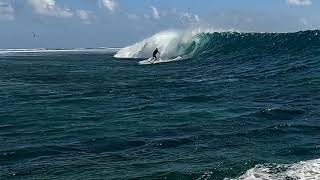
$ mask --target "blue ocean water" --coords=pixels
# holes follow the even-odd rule
[[[133,59],[129,58],[119,59],[113,56],[117,53],[109,50],[71,51],[0,51],[0,179],[191,179],[287,179],[320,178],[320,31],[306,31],[295,33],[272,34],[242,33],[204,33],[199,35],[196,40],[184,48],[184,52],[193,53],[186,59],[164,63],[144,65],[138,64],[143,58]]]

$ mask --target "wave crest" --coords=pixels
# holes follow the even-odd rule
[[[211,55],[221,54],[236,53],[236,52],[245,53],[245,55],[260,54],[265,53],[273,55],[304,50],[316,47],[320,47],[320,31],[316,30],[312,31],[304,31],[292,33],[243,33],[227,31],[204,30],[198,29],[197,30],[187,31],[164,31],[156,34],[142,41],[130,46],[121,49],[113,56],[117,58],[149,58],[155,48],[159,48],[161,52],[161,58],[166,59],[173,59],[179,57],[190,57],[204,53]]]

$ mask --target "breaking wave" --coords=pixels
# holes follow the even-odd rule
[[[166,59],[174,59],[178,57],[183,57],[187,56],[192,57],[197,56],[200,54],[213,55],[240,52],[244,54],[250,54],[254,53],[258,54],[265,53],[269,54],[295,52],[309,48],[320,47],[320,31],[316,30],[310,31],[303,31],[291,33],[250,33],[228,32],[216,32],[211,30],[179,31],[175,31],[164,31],[156,34],[133,45],[121,49],[113,56],[117,58],[149,58],[155,48],[159,48],[161,52],[161,58]]]

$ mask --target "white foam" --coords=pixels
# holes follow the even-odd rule
[[[220,32],[224,30],[215,30],[211,28],[198,28],[184,31],[180,30],[169,30],[158,33],[152,36],[134,44],[130,46],[120,49],[113,57],[120,58],[147,58],[151,56],[154,49],[158,48],[161,53],[161,58],[166,59],[173,59],[177,57],[185,55],[185,48],[189,48],[188,47],[193,40],[194,42],[194,37],[201,33]]]
[[[126,47],[120,50],[114,57],[119,58],[147,58],[151,56],[154,49],[159,48],[161,55],[162,58],[170,58],[179,56],[179,55],[184,52],[179,51],[179,47],[186,45],[191,41],[191,37],[186,37],[188,36],[183,35],[183,33],[179,31],[166,31],[155,34],[151,37],[146,39],[131,46]]]
[[[314,159],[316,160],[303,161],[294,164],[288,165],[270,164],[272,165],[258,165],[255,167],[247,171],[246,173],[239,177],[234,179],[226,178],[224,179],[227,180],[284,180],[288,179],[311,180],[320,180],[320,159]]]
[[[94,53],[92,52],[109,53],[114,53],[120,50],[119,48],[104,48],[88,49],[84,48],[70,49],[48,49],[40,48],[38,49],[0,49],[0,54],[13,54],[30,53],[58,53],[62,52],[66,53],[71,52],[89,52]]]

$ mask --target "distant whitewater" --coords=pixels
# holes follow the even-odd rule
[[[114,53],[120,50],[119,48],[82,48],[64,49],[54,49],[38,48],[34,48],[32,49],[0,49],[0,55],[14,55],[14,54],[18,55],[24,53],[38,53],[36,54],[45,53]]]
[[[172,60],[181,59],[178,57],[192,57],[202,55],[204,54],[209,56],[214,54],[218,54],[226,52],[231,52],[235,53],[241,51],[243,53],[258,54],[264,52],[284,53],[293,52],[300,49],[316,47],[320,45],[320,31],[316,30],[312,31],[304,31],[293,33],[249,33],[227,32],[207,30],[176,31],[172,30],[170,31],[164,31],[156,34],[142,41],[127,47],[121,49],[113,56],[117,58],[149,58],[155,48],[159,48],[161,52],[161,58],[168,60],[164,62]]]

